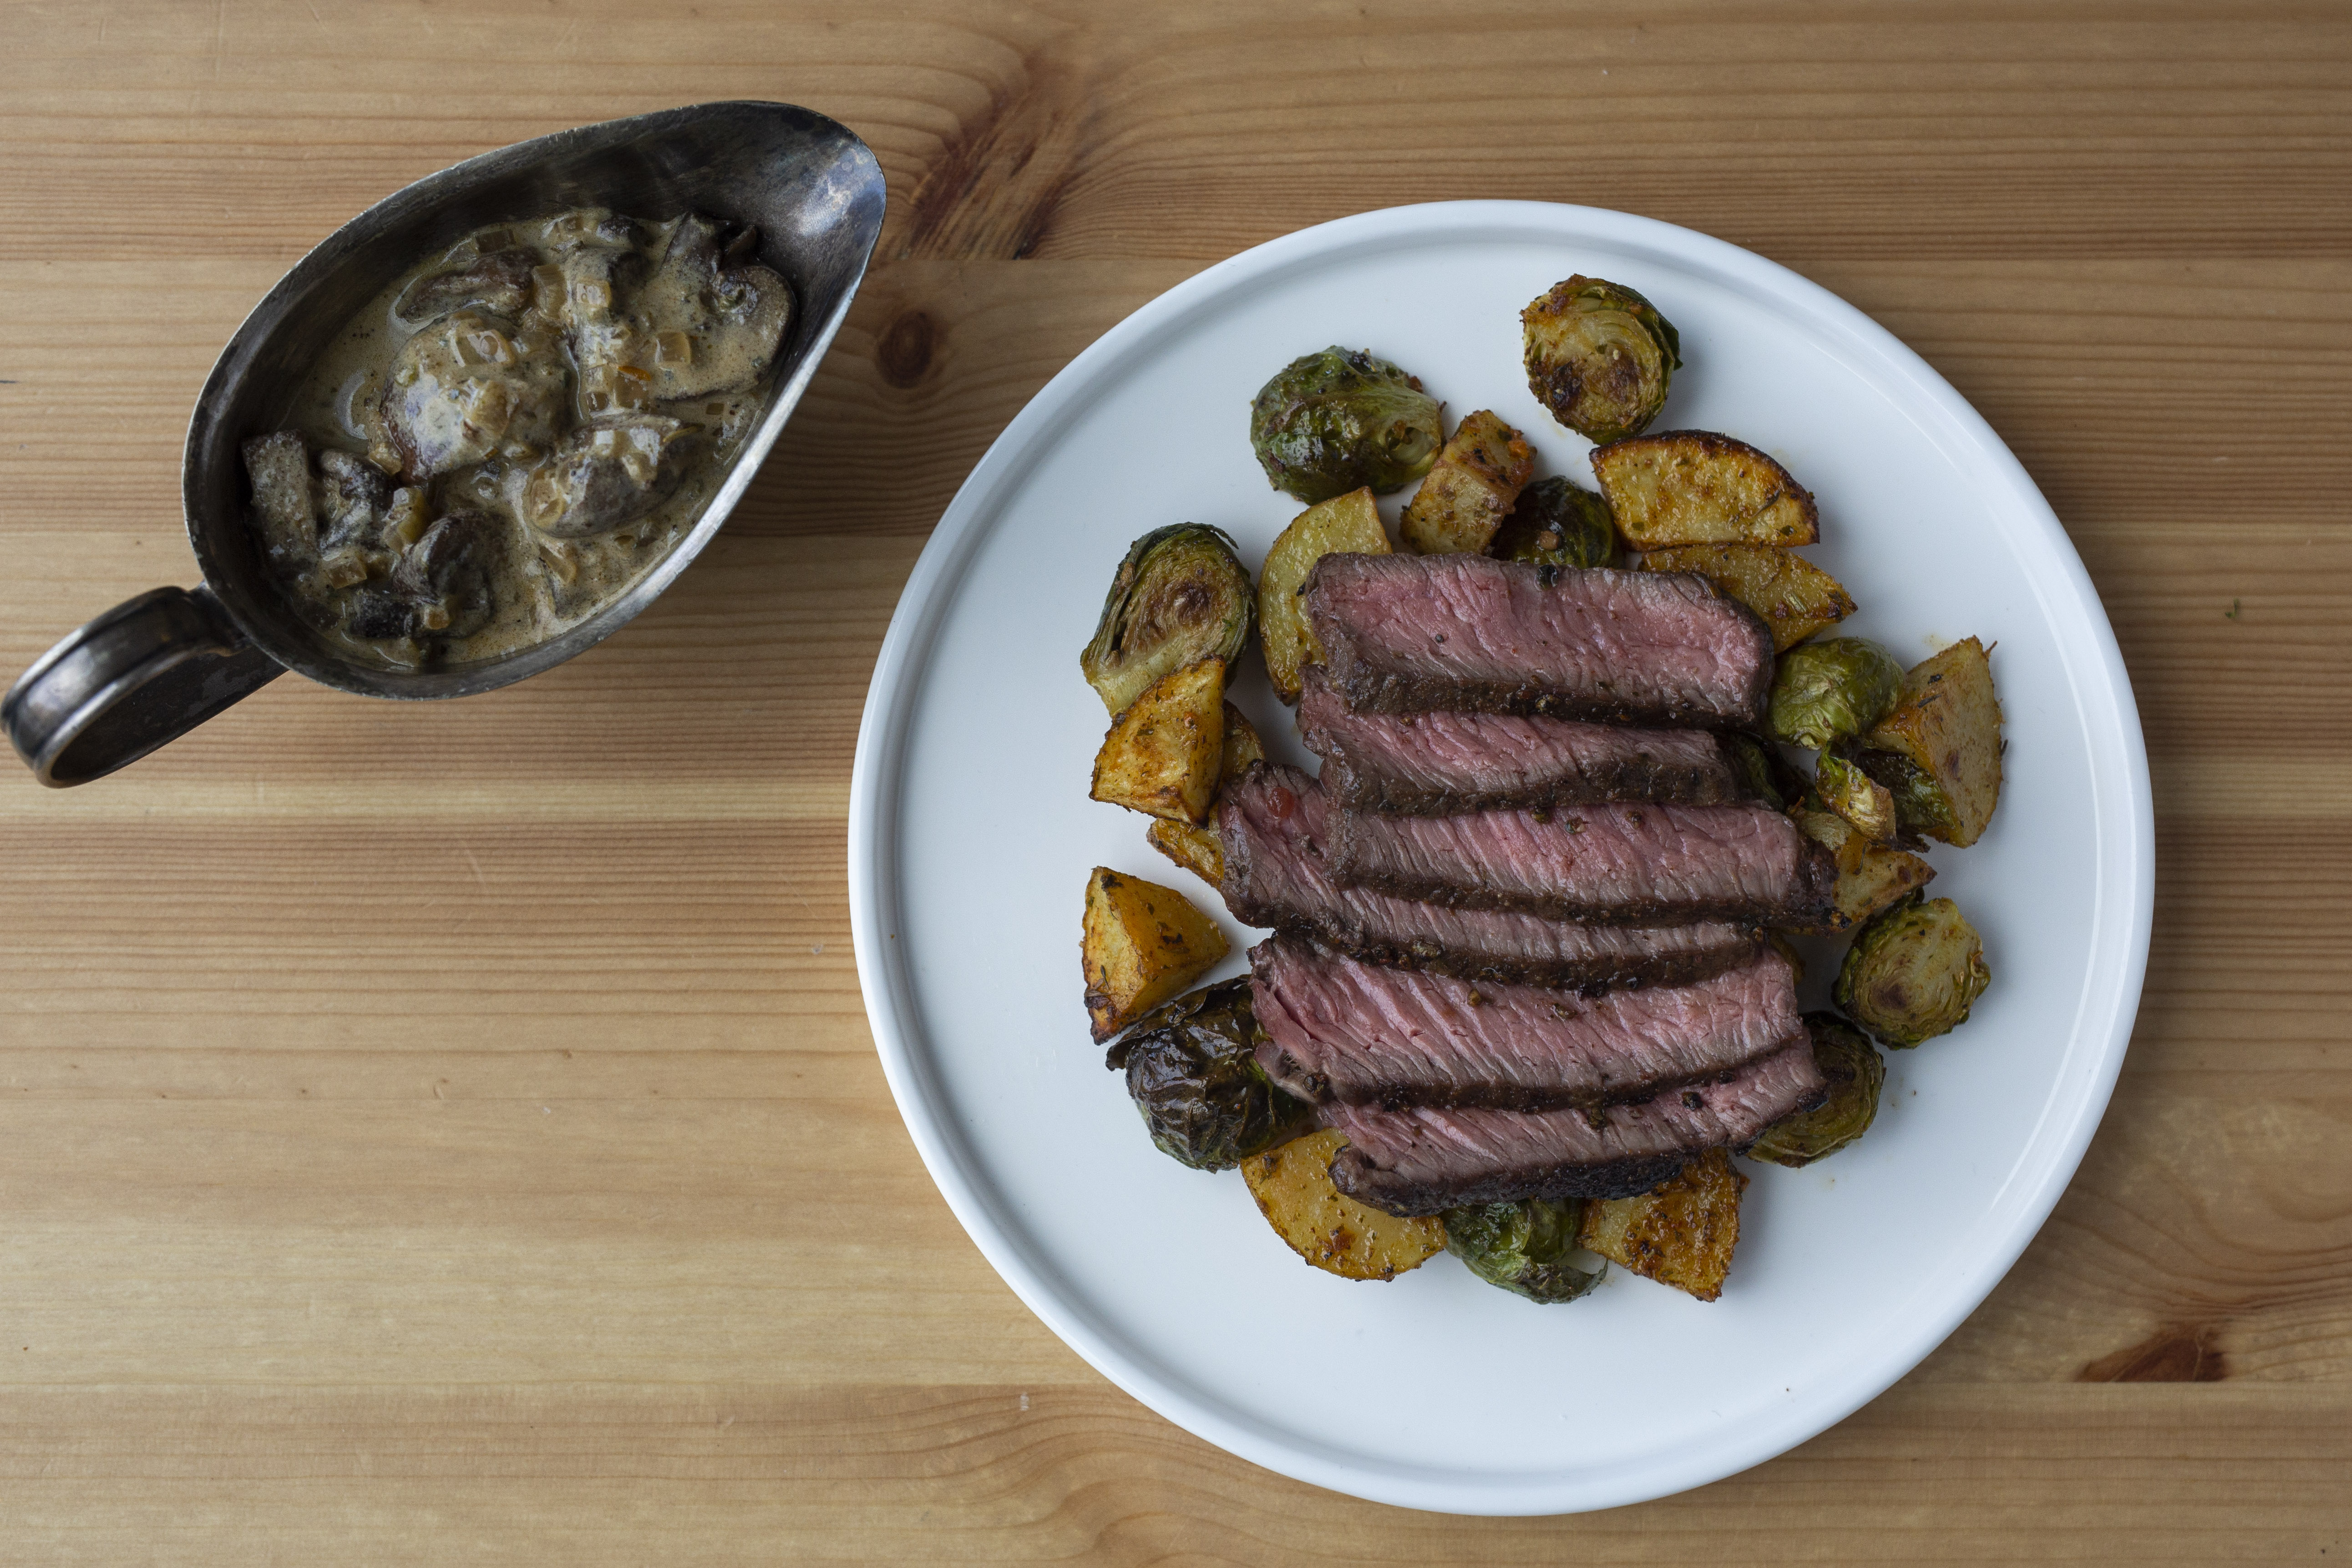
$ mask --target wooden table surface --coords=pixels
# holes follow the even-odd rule
[[[0,770],[0,1562],[33,1563],[1383,1563],[2315,1560],[2352,1555],[2352,14],[2336,5],[1380,5],[794,4],[73,3],[0,10],[0,665],[18,669],[75,622],[141,589],[194,580],[175,501],[183,422],[215,352],[254,300],[318,237],[394,187],[473,152],[572,124],[708,98],[780,98],[835,114],[870,141],[890,178],[889,226],[848,325],[751,497],[699,563],[620,637],[526,685],[456,705],[383,706],[288,679],[125,775],[69,793]],[[913,1155],[873,1056],[853,972],[843,869],[850,756],[871,664],[900,585],[953,488],[1024,401],[1101,330],[1204,264],[1311,223],[1384,204],[1465,195],[1573,200],[1683,223],[1773,256],[1858,303],[1932,361],[2013,445],[2064,520],[2112,613],[2139,698],[2158,791],[2159,902],[2145,1005],[2111,1112],[2051,1223],[1979,1312],[1892,1392],[1790,1455],[1692,1494],[1575,1521],[1456,1521],[1360,1503],[1259,1472],[1167,1425],[1096,1376],[1024,1310],[961,1232]]]

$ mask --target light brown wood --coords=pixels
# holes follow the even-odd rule
[[[0,1563],[1290,1563],[2326,1561],[2352,1552],[2352,17],[2335,5],[907,5],[89,4],[1,11],[0,667],[12,673],[88,613],[192,570],[175,510],[184,415],[220,342],[289,262],[361,206],[455,158],[562,126],[702,98],[778,97],[835,113],[873,143],[892,180],[891,226],[848,328],[748,503],[702,561],[620,638],[527,685],[455,706],[388,706],[285,681],[112,782],[61,794],[0,774]],[[1792,1455],[1687,1496],[1573,1521],[1455,1521],[1361,1504],[1270,1477],[1173,1429],[1097,1378],[1018,1305],[962,1236],[914,1158],[874,1061],[855,986],[843,883],[848,765],[869,667],[901,581],[953,487],[1026,398],[1100,330],[1200,266],[1307,223],[1387,204],[1468,194],[1587,201],[1698,226],[1796,267],[1883,319],[1954,381],[2022,456],[2074,534],[2116,623],[2145,718],[2159,804],[2160,903],[2146,1003],[2114,1109],[2053,1221],[1984,1307],[1895,1391]]]

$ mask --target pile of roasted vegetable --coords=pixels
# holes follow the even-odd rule
[[[1301,601],[1308,571],[1324,554],[1392,550],[1374,498],[1420,482],[1400,520],[1401,547],[1418,553],[1477,552],[1561,569],[1611,566],[1700,574],[1760,617],[1780,653],[1767,737],[1736,737],[1748,789],[1832,852],[1838,869],[1832,932],[1853,934],[1832,990],[1837,1008],[1804,1019],[1831,1098],[1771,1126],[1741,1153],[1765,1163],[1801,1167],[1853,1143],[1872,1125],[1885,1073],[1878,1044],[1907,1050],[1961,1024],[1990,977],[1978,936],[1950,899],[1926,899],[1925,838],[1965,847],[1984,833],[2000,795],[2003,745],[1987,647],[1972,636],[1907,669],[1872,641],[1821,635],[1857,609],[1843,586],[1794,550],[1820,538],[1814,499],[1777,461],[1742,441],[1706,431],[1643,434],[1664,406],[1682,349],[1675,328],[1636,291],[1574,276],[1522,312],[1528,384],[1554,419],[1590,440],[1597,495],[1559,476],[1537,479],[1534,448],[1492,411],[1468,413],[1446,434],[1441,406],[1411,374],[1369,353],[1335,347],[1296,360],[1269,381],[1251,405],[1252,446],[1274,486],[1307,504],[1270,548],[1255,584],[1223,531],[1187,522],[1138,538],[1119,565],[1081,666],[1113,718],[1094,766],[1092,797],[1150,816],[1149,842],[1213,885],[1224,870],[1212,816],[1219,789],[1265,752],[1225,690],[1255,630],[1275,692],[1296,704],[1304,669],[1321,656]],[[1481,1279],[1538,1302],[1571,1301],[1593,1288],[1604,1260],[1707,1301],[1721,1293],[1748,1178],[1715,1149],[1652,1193],[1615,1201],[1500,1202],[1405,1219],[1358,1204],[1335,1189],[1328,1170],[1343,1140],[1264,1072],[1246,977],[1186,991],[1229,953],[1221,929],[1177,891],[1099,867],[1087,884],[1082,946],[1087,1015],[1160,1151],[1207,1172],[1239,1167],[1275,1232],[1314,1266],[1347,1278],[1386,1280],[1451,1250]],[[1789,748],[1813,753],[1808,775]]]

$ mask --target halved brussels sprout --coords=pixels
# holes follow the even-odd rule
[[[1250,981],[1245,976],[1192,991],[1147,1016],[1107,1054],[1107,1066],[1126,1072],[1128,1089],[1143,1116],[1156,1146],[1185,1166],[1204,1170],[1224,1170],[1312,1128],[1312,1108],[1274,1084],[1253,1055],[1259,1035],[1252,1006]]]
[[[1881,1042],[1892,1048],[1913,1048],[1963,1023],[1990,978],[1978,935],[1949,898],[1928,900],[1917,893],[1874,918],[1858,933],[1842,965],[1832,993],[1835,1004]]]
[[[1643,296],[1628,287],[1579,275],[1563,281],[1524,308],[1525,364],[1531,391],[1560,423],[1600,444],[1638,434],[1654,419],[1665,402],[1673,371],[1680,367],[1678,332]]]
[[[1823,803],[1871,841],[1883,842],[1894,837],[1897,827],[1895,803],[1888,790],[1853,763],[1836,754],[1824,752],[1816,762],[1815,787]]]
[[[1177,670],[1212,657],[1232,664],[1246,641],[1255,612],[1255,591],[1229,537],[1213,527],[1187,523],[1154,530],[1135,541],[1115,574],[1096,632],[1081,655],[1082,672],[1116,716],[1159,680]]]
[[[1582,1206],[1579,1199],[1555,1201],[1538,1199],[1466,1206],[1444,1211],[1445,1246],[1484,1281],[1537,1301],[1548,1303],[1573,1301],[1592,1290],[1606,1270],[1585,1271],[1565,1261],[1576,1247]]]
[[[1886,650],[1863,638],[1840,637],[1801,644],[1780,655],[1769,700],[1769,722],[1771,732],[1781,739],[1817,749],[1826,749],[1839,740],[1864,733],[1889,712],[1903,689],[1904,671]]]
[[[1818,1108],[1787,1116],[1769,1126],[1747,1151],[1749,1157],[1783,1166],[1800,1167],[1819,1160],[1859,1139],[1874,1121],[1885,1078],[1884,1061],[1864,1034],[1833,1013],[1819,1011],[1803,1015],[1817,1067],[1829,1085],[1829,1100]]]
[[[1378,494],[1389,494],[1423,476],[1433,467],[1444,438],[1440,403],[1403,370],[1368,352],[1334,347],[1296,360],[1269,381],[1252,402],[1251,444],[1274,486],[1310,504],[1368,486]]]
[[[1522,490],[1487,550],[1499,559],[1582,569],[1611,567],[1618,559],[1619,545],[1612,512],[1603,497],[1578,486],[1563,476],[1537,480]]]

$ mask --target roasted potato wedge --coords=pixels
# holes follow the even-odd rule
[[[1756,612],[1773,635],[1776,652],[1783,652],[1853,613],[1855,603],[1836,579],[1788,549],[1741,544],[1673,547],[1649,551],[1639,561],[1642,570],[1698,573]]]
[[[1834,754],[1823,754],[1816,766],[1815,786],[1823,802],[1869,841],[1881,843],[1894,838],[1897,825],[1892,793],[1853,763]]]
[[[1313,506],[1298,515],[1272,545],[1259,575],[1258,617],[1265,659],[1271,682],[1284,702],[1295,704],[1300,696],[1303,667],[1323,657],[1307,616],[1302,598],[1306,580],[1316,561],[1328,553],[1392,554],[1370,488],[1362,488]]]
[[[1223,870],[1222,841],[1213,828],[1163,820],[1152,821],[1146,832],[1147,841],[1160,852],[1182,869],[1192,872],[1214,886],[1222,883]]]
[[[1087,883],[1081,943],[1087,1004],[1095,1040],[1106,1041],[1143,1015],[1184,990],[1227,954],[1230,946],[1217,925],[1172,889],[1097,866]]]
[[[1433,466],[1402,513],[1400,534],[1406,548],[1419,554],[1484,552],[1534,474],[1534,452],[1518,433],[1489,410],[1466,414],[1442,449]]]
[[[1239,777],[1252,763],[1265,759],[1265,753],[1260,737],[1249,721],[1231,701],[1225,701],[1223,706],[1222,754],[1217,779],[1220,787]]]
[[[1841,931],[1853,928],[1932,881],[1936,872],[1925,859],[1904,851],[1872,841],[1842,817],[1828,811],[1800,810],[1794,814],[1801,831],[1832,850],[1840,872],[1833,890],[1833,915],[1827,930]]]
[[[1399,1218],[1368,1207],[1339,1192],[1329,1177],[1330,1163],[1347,1141],[1341,1133],[1325,1129],[1243,1161],[1244,1177],[1263,1215],[1286,1245],[1314,1267],[1350,1280],[1386,1281],[1417,1267],[1445,1248],[1445,1230],[1439,1217]]]
[[[1674,1287],[1705,1301],[1718,1300],[1738,1239],[1739,1202],[1748,1178],[1732,1166],[1726,1152],[1718,1147],[1699,1155],[1673,1178],[1650,1193],[1628,1198],[1590,1202],[1585,1206],[1579,1239],[1582,1247],[1637,1274]]]
[[[1223,699],[1224,661],[1212,657],[1160,678],[1112,723],[1096,758],[1090,798],[1163,819],[1196,824],[1205,821],[1218,784],[1229,706]]]
[[[1813,498],[1771,456],[1734,438],[1708,432],[1674,432],[1633,437],[1594,449],[1591,461],[1597,479],[1614,513],[1619,531],[1633,548],[1644,551],[1669,547],[1738,543],[1786,549],[1818,542],[1818,517]]]
[[[1906,672],[1902,695],[1894,710],[1864,737],[1855,760],[1891,792],[1901,826],[1958,846],[1971,845],[1982,835],[1997,807],[2001,781],[2001,712],[1990,669],[1988,650],[1972,636],[1940,652]]]

